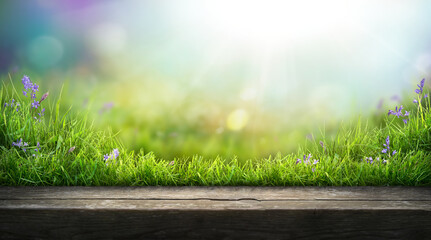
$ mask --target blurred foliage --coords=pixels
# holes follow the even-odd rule
[[[20,85],[20,80],[25,72],[32,79],[41,83],[41,92],[50,91],[50,98],[58,98],[62,86],[61,110],[64,114],[72,105],[72,112],[90,112],[89,118],[97,129],[110,129],[117,134],[127,148],[133,150],[142,149],[146,152],[154,152],[156,156],[166,159],[171,159],[196,155],[212,158],[218,156],[226,158],[237,156],[239,160],[258,159],[280,153],[284,155],[297,152],[299,144],[307,148],[307,144],[312,146],[321,139],[334,138],[341,120],[335,118],[330,121],[326,121],[316,118],[311,120],[299,115],[287,119],[283,113],[257,108],[254,103],[231,103],[224,100],[222,96],[216,97],[208,95],[198,91],[185,93],[169,84],[161,82],[130,81],[126,80],[115,81],[91,79],[90,75],[77,72],[68,75],[52,74],[41,75],[25,69],[10,75],[16,87]],[[248,113],[248,124],[240,130],[232,130],[227,126],[226,121],[232,111],[240,108]],[[385,106],[363,118],[364,123],[371,127],[384,125]],[[347,119],[347,123],[357,124],[357,115]],[[9,76],[2,76],[2,81],[9,81]]]

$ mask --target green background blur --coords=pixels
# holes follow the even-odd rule
[[[129,148],[155,152],[157,156],[169,159],[197,154],[212,157],[217,156],[247,158],[258,158],[272,154],[297,152],[298,145],[317,140],[323,131],[327,137],[335,134],[340,122],[354,120],[362,114],[377,126],[388,109],[399,104],[423,77],[428,78],[431,70],[431,1],[341,1],[337,0],[325,1],[209,1],[187,0],[165,1],[40,1],[0,1],[0,68],[2,81],[7,81],[8,72],[18,85],[24,73],[40,85],[43,92],[50,91],[52,99],[57,95],[64,84],[63,107],[65,111],[73,104],[73,111],[90,111],[97,127],[101,129],[111,127]]]

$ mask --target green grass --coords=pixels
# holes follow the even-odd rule
[[[310,144],[300,146],[296,154],[270,156],[266,158],[252,159],[239,159],[235,157],[227,159],[221,157],[207,158],[198,155],[187,157],[164,160],[156,157],[154,153],[130,150],[122,144],[111,130],[101,130],[95,127],[87,112],[76,112],[69,106],[60,106],[61,92],[57,95],[53,94],[40,105],[48,110],[40,122],[33,118],[38,114],[30,105],[30,100],[21,94],[20,86],[16,90],[12,84],[5,81],[0,92],[1,105],[0,110],[0,185],[63,185],[67,186],[76,185],[127,185],[131,186],[162,185],[178,186],[185,185],[243,185],[276,186],[310,185],[319,186],[353,186],[378,185],[431,186],[431,118],[429,98],[423,100],[420,106],[409,103],[410,119],[407,125],[394,116],[385,116],[382,127],[368,126],[367,121],[359,120],[350,124],[342,124],[335,136],[317,139]],[[398,151],[393,157],[381,153],[386,137],[390,135],[390,149]],[[297,163],[297,159],[312,153],[311,163],[316,159],[320,160],[316,165]],[[103,155],[111,153],[114,148],[119,148],[120,154],[117,159],[104,162]],[[3,106],[13,98],[21,104],[19,111]],[[30,145],[24,150],[11,144],[21,138]],[[365,157],[381,158],[372,164],[362,161]],[[40,142],[40,150],[35,152],[37,142]],[[383,158],[389,162],[382,163]],[[69,152],[72,147],[76,148]]]

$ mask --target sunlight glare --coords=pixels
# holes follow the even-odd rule
[[[285,44],[289,42],[301,41],[307,38],[327,34],[334,30],[338,30],[350,24],[353,19],[353,12],[350,7],[346,5],[345,1],[337,0],[327,1],[307,0],[303,1],[259,0],[239,0],[233,1],[222,0],[218,1],[205,1],[203,10],[206,21],[204,20],[220,37],[228,38],[232,41],[242,44],[264,45]]]

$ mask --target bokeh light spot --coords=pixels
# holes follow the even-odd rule
[[[243,109],[236,109],[236,110],[230,113],[227,118],[227,128],[234,131],[238,131],[242,129],[247,125],[249,118],[249,116],[247,112]]]
[[[53,37],[49,36],[40,36],[32,41],[29,45],[28,50],[28,57],[31,63],[32,63],[39,67],[51,67],[60,61],[62,57],[64,52],[62,43],[57,39]]]

